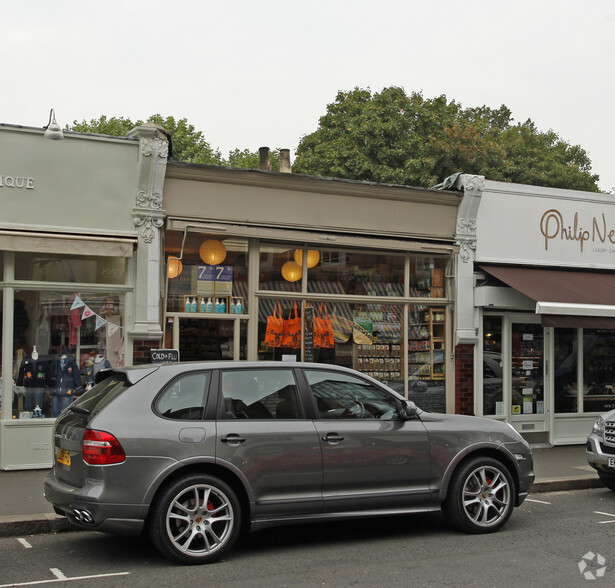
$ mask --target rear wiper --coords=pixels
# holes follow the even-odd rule
[[[75,412],[88,415],[92,414],[90,413],[92,412],[88,409],[78,406],[70,406],[70,409],[74,412]]]

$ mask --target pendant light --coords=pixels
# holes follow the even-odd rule
[[[312,268],[316,266],[320,260],[320,252],[317,250],[307,250],[307,267]],[[296,249],[294,253],[294,259],[296,263],[300,266],[302,266],[303,260],[303,249]]]
[[[291,260],[284,263],[281,269],[281,272],[284,279],[289,282],[296,282],[302,278],[302,267],[294,261]]]
[[[221,241],[213,239],[205,240],[200,247],[199,252],[200,257],[203,262],[208,265],[218,265],[223,262],[226,257],[227,252],[225,247]]]
[[[180,259],[172,257],[168,257],[168,278],[171,279],[178,277],[182,273],[183,265]]]

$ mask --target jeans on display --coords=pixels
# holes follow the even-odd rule
[[[26,387],[25,392],[24,410],[29,411],[33,411],[37,406],[42,409],[43,407],[44,387]]]
[[[55,419],[61,412],[73,402],[74,397],[70,396],[63,396],[54,395],[52,398],[52,415]]]

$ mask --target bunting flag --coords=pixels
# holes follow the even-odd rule
[[[120,327],[111,323],[107,322],[107,336],[110,337],[114,335],[118,330]]]
[[[85,306],[85,303],[78,297],[80,296],[75,295],[73,302],[70,309],[71,311],[81,307]]]
[[[74,294],[74,298],[70,310],[73,311],[80,308],[84,308],[81,314],[81,321],[92,317],[96,318],[95,330],[98,330],[106,325],[107,333],[109,337],[115,334],[120,329],[125,328],[109,322],[104,318],[97,314],[85,304],[81,298],[76,294]]]

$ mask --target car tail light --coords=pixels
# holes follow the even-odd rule
[[[82,447],[83,451],[83,458],[86,463],[93,465],[107,465],[121,463],[125,461],[125,454],[123,449],[115,437],[108,432],[86,429],[84,435]]]

